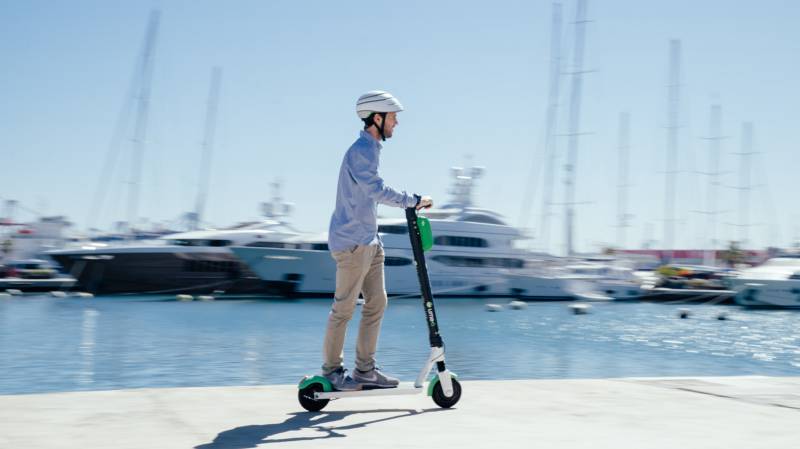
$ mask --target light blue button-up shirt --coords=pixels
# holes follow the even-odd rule
[[[372,135],[365,131],[361,131],[360,136],[347,151],[344,157],[339,174],[335,209],[330,222],[328,242],[330,251],[344,251],[359,245],[381,244],[377,234],[377,203],[403,208],[415,206],[417,200],[413,194],[397,191],[386,185],[378,173],[380,151],[382,146]]]

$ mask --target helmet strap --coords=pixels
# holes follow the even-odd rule
[[[365,129],[368,129],[369,127],[374,125],[378,131],[382,141],[386,140],[384,132],[384,127],[387,113],[383,112],[375,112],[363,120],[365,123]],[[381,124],[379,125],[373,120],[376,114],[381,116],[382,118]]]
[[[387,114],[384,112],[380,112],[382,113],[378,113],[381,117],[382,118],[380,126],[376,124],[376,128],[377,128],[381,137],[381,140],[384,141],[386,140],[384,132],[384,128]]]

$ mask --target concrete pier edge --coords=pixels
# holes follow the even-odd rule
[[[295,385],[185,388],[157,388],[0,396],[0,448],[178,448],[223,449],[264,447],[297,448],[351,448],[367,444],[388,448],[679,448],[796,448],[800,437],[800,377],[735,376],[731,377],[634,378],[557,380],[463,381],[463,400],[452,410],[439,409],[426,395],[345,399],[331,402],[321,413],[307,413],[297,404]]]

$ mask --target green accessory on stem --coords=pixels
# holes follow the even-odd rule
[[[418,227],[420,231],[421,240],[423,251],[429,251],[433,246],[433,236],[429,220],[423,216],[418,216],[417,221]]]

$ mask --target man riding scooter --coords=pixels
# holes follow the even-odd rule
[[[387,296],[384,284],[384,252],[377,230],[377,207],[379,203],[401,208],[416,207],[417,210],[432,207],[431,197],[397,191],[386,185],[378,173],[381,143],[392,136],[398,122],[396,114],[404,109],[399,101],[388,92],[370,91],[358,98],[356,112],[365,125],[359,137],[346,152],[339,173],[336,202],[329,229],[329,248],[337,266],[334,300],[328,319],[324,343],[322,373],[337,390],[345,391],[366,388],[392,388],[400,384],[397,379],[382,372],[376,365],[375,356],[381,323],[387,303]],[[364,299],[356,349],[355,368],[351,377],[344,367],[343,347],[347,326],[354,312],[359,293]]]

